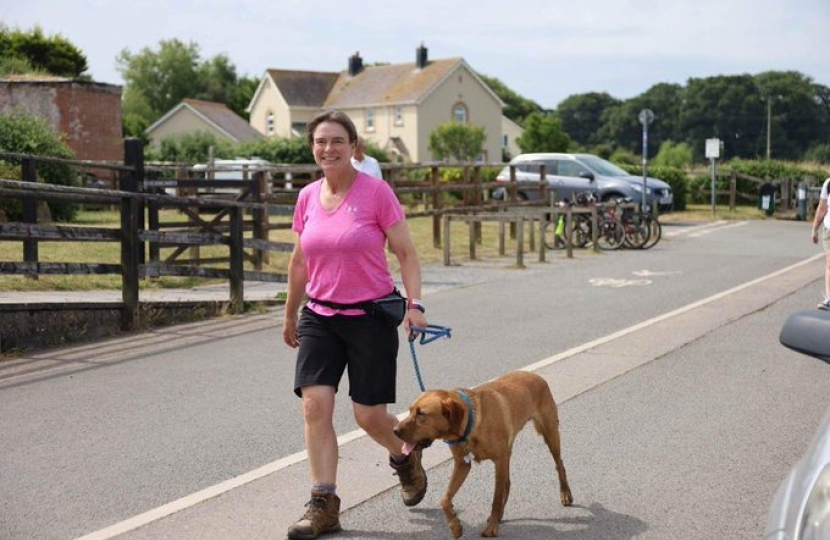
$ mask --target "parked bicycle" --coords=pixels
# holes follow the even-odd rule
[[[544,240],[546,247],[553,250],[561,249],[567,245],[565,210],[570,206],[584,208],[597,207],[597,248],[604,250],[611,250],[618,249],[623,246],[625,235],[624,228],[618,219],[612,214],[607,213],[602,205],[598,204],[595,195],[591,192],[580,192],[575,194],[573,204],[566,200],[559,203],[559,207],[563,210],[555,224],[549,220],[545,227]],[[593,241],[593,222],[591,214],[582,212],[573,212],[570,235],[570,242],[572,246],[578,248],[585,247]]]
[[[662,227],[658,219],[647,206],[644,212],[639,212],[631,206],[632,200],[627,198],[615,200],[612,206],[607,211],[617,216],[622,225],[625,232],[625,238],[624,242],[626,247],[637,249],[649,249],[658,243],[662,236]],[[628,205],[624,208],[619,208],[624,205]]]

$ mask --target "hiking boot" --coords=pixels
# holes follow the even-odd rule
[[[340,500],[337,495],[312,491],[311,500],[305,505],[307,509],[303,517],[288,529],[287,538],[291,540],[312,540],[322,534],[341,531],[339,520]]]
[[[401,492],[403,501],[406,506],[414,506],[420,503],[424,496],[427,490],[427,477],[424,469],[421,463],[421,449],[419,448],[410,453],[405,462],[399,465],[395,464],[391,457],[389,462],[391,467],[395,470],[401,484]]]

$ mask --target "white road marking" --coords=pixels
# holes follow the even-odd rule
[[[282,458],[264,466],[166,504],[105,528],[80,537],[75,540],[106,540],[133,530],[181,511],[187,509],[232,490],[306,460],[308,454],[303,451]],[[820,253],[814,256],[767,275],[658,316],[544,359],[520,369],[527,371],[537,371],[554,363],[589,350],[728,296],[823,258],[824,254]],[[364,430],[356,430],[338,437],[338,445],[341,446],[365,436]],[[396,416],[401,420],[409,414],[405,411]]]
[[[646,279],[631,279],[609,278],[595,278],[588,281],[594,286],[599,287],[606,287],[617,288],[629,286],[643,286],[651,284],[653,281]]]
[[[683,272],[679,271],[660,271],[656,272],[648,270],[641,270],[632,272],[633,275],[640,277],[664,276],[680,274]]]
[[[739,222],[734,222],[734,223],[716,228],[712,228],[698,231],[688,235],[691,238],[698,238],[704,236],[713,232],[720,232],[727,229],[744,226],[749,223],[746,221]]]
[[[678,230],[672,229],[668,231],[665,225],[663,227],[663,232],[662,236],[667,237],[675,237],[679,236],[690,235],[699,231],[718,228],[728,223],[726,220],[720,220],[719,221],[709,222],[690,227],[684,227]]]

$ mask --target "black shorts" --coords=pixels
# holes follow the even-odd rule
[[[369,315],[348,316],[344,315],[320,316],[307,307],[303,307],[298,327],[299,347],[295,372],[294,391],[297,396],[302,396],[302,387],[314,385],[332,386],[337,390],[344,371],[348,368],[349,384],[349,394],[353,402],[368,406],[396,402],[396,372],[399,341],[398,330],[380,317]]]

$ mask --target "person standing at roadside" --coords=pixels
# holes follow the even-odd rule
[[[821,240],[825,255],[824,284],[824,299],[817,305],[818,309],[825,310],[830,310],[830,212],[828,212],[828,191],[830,188],[830,178],[827,178],[823,184],[820,194],[819,204],[816,211],[812,228],[812,240],[815,245]]]
[[[352,166],[357,170],[365,173],[376,178],[383,178],[381,169],[377,160],[373,157],[365,153],[365,140],[359,136],[356,142],[353,155],[351,159]]]
[[[397,353],[399,344],[398,329],[384,318],[347,306],[388,296],[395,288],[385,255],[386,242],[398,260],[403,284],[409,298],[403,328],[408,335],[412,327],[425,328],[427,324],[421,300],[421,268],[400,203],[387,183],[355,169],[351,161],[358,139],[354,124],[345,113],[330,110],[315,117],[308,126],[308,141],[323,177],[303,189],[298,197],[292,227],[298,236],[289,264],[283,339],[287,345],[298,350],[293,391],[301,398],[311,483],[311,497],[305,515],[288,529],[288,539],[309,539],[341,529],[339,518],[340,500],[336,493],[338,447],[333,422],[335,396],[343,373],[347,370],[354,417],[360,428],[389,453],[389,463],[399,477],[404,504],[411,507],[422,501],[428,487],[419,449],[405,456],[402,452],[403,443],[393,432],[398,419],[387,411],[387,404],[395,402]],[[304,294],[310,299],[298,315]]]

